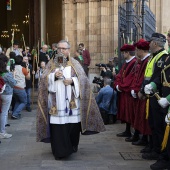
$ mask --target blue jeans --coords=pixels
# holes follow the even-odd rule
[[[31,103],[31,98],[30,100],[31,94],[31,88],[25,88],[25,89],[27,96],[27,102],[26,107],[30,107]]]
[[[0,129],[0,133],[5,133],[6,132],[5,129],[5,125],[7,124],[8,114],[8,110],[9,110],[12,98],[12,95],[1,95],[2,103],[1,114],[0,115],[1,117],[0,126],[1,124]]]
[[[15,89],[14,87],[14,92],[15,104],[14,109],[12,115],[18,117],[18,116],[23,109],[27,103],[27,95],[25,89]]]

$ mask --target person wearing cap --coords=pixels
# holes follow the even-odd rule
[[[124,56],[125,62],[122,67],[118,74],[116,75],[114,83],[114,87],[118,92],[118,108],[117,119],[121,120],[122,122],[126,122],[126,130],[123,132],[116,135],[119,137],[131,137],[130,125],[131,121],[129,116],[132,108],[129,103],[129,99],[132,98],[131,95],[130,90],[130,86],[132,82],[134,73],[135,71],[136,60],[135,53],[135,46],[133,45],[124,44],[120,50]]]
[[[157,101],[160,106],[160,111],[155,113],[162,115],[163,115],[162,121],[160,125],[156,125],[160,127],[160,130],[164,131],[163,132],[163,136],[166,136],[166,131],[165,131],[167,123],[168,124],[170,124],[170,119],[167,118],[170,116],[170,85],[169,87],[170,81],[170,76],[169,78],[170,72],[170,68],[169,70],[170,62],[170,56],[168,55],[167,55],[164,61],[164,65],[162,70],[161,71],[161,76],[158,77],[157,81],[154,82],[153,80],[151,83],[153,88],[152,88],[154,92],[157,91],[162,93],[159,93],[160,98]],[[164,139],[161,141],[160,141],[163,147],[161,148],[161,152],[158,159],[154,164],[150,165],[150,168],[154,170],[161,169],[166,169],[170,170],[170,136],[169,139],[167,137],[167,145],[164,146]],[[167,36],[168,46],[169,44],[168,34]]]
[[[140,100],[138,97],[138,93],[140,90],[144,77],[145,69],[150,55],[149,50],[149,42],[148,42],[145,40],[141,39],[135,44],[136,48],[136,54],[139,59],[138,64],[139,62],[139,68],[134,77],[133,82],[131,85],[131,94],[133,98],[133,108],[134,108],[132,113],[132,126],[135,130],[133,137],[128,141],[132,142],[133,145],[137,145],[144,146],[146,145],[148,141],[147,138],[151,133],[151,131],[149,127],[148,121],[146,118],[146,99],[144,99]],[[147,146],[146,148],[141,150],[141,152],[145,152],[149,150]],[[141,139],[139,138],[139,134],[141,134],[143,135]]]
[[[10,52],[15,52],[16,56],[18,55],[22,56],[22,51],[19,47],[19,42],[15,40],[14,39],[13,47],[8,48],[6,52],[6,55],[9,59],[10,57],[9,53],[10,55]]]
[[[149,114],[148,117],[149,125],[151,129],[153,144],[152,151],[149,153],[143,153],[142,156],[143,159],[153,160],[157,160],[161,151],[161,144],[163,139],[165,127],[165,123],[164,121],[166,113],[162,111],[160,106],[157,101],[158,100],[154,94],[158,91],[154,91],[155,84],[158,82],[161,76],[161,72],[165,65],[165,61],[166,61],[168,56],[166,51],[164,48],[166,42],[166,38],[163,34],[157,33],[153,33],[150,39],[150,45],[149,43],[150,49],[151,54],[152,52],[152,56],[148,62],[145,70],[144,79],[139,95],[141,98],[144,94],[146,96],[147,94],[148,99],[147,104],[149,105],[146,110]],[[161,90],[158,90],[159,94],[161,95]]]

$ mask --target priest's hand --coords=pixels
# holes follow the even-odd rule
[[[163,108],[165,108],[170,104],[166,98],[160,98],[160,100],[158,100],[159,105]]]
[[[63,82],[65,86],[70,85],[74,82],[73,81],[71,78],[66,78],[68,79],[64,79]]]
[[[134,90],[131,90],[131,94],[133,98],[137,98],[137,96]]]
[[[145,84],[144,90],[145,94],[151,94],[153,89],[153,88],[151,84],[147,84],[146,86]]]
[[[165,118],[165,122],[169,124],[170,122],[170,113],[168,113]]]
[[[57,71],[55,74],[56,79],[57,78],[59,78],[63,77],[63,75],[62,71]]]

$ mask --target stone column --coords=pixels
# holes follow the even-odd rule
[[[111,39],[111,48],[110,50],[112,54],[111,53],[111,57],[117,56],[117,52],[115,51],[117,51],[118,43],[118,8],[119,2],[117,0],[113,0],[111,3],[111,17],[112,15],[111,20],[111,25],[112,23],[111,30],[112,33],[111,36],[112,34]]]
[[[86,45],[85,29],[86,31],[86,21],[85,23],[86,17],[86,3],[78,2],[77,1],[76,8],[76,22],[77,36],[76,35],[77,39],[76,42],[77,42],[76,46],[77,44],[76,49],[77,49],[79,43],[85,43]]]
[[[90,2],[89,0],[89,8],[88,21],[87,19],[88,25],[88,46],[89,44],[88,48],[90,52],[91,58],[91,65],[89,66],[93,67],[94,67],[94,66],[96,62],[97,45],[97,30],[98,24],[97,26],[98,20],[97,11],[98,7],[98,3],[100,2]]]
[[[41,41],[40,45],[42,45],[42,42],[46,43],[46,0],[41,0],[40,3],[40,12],[41,24],[40,29],[41,27]]]
[[[103,61],[101,62],[107,63],[108,61],[109,56],[111,55],[110,46],[111,44],[110,43],[112,38],[111,31],[112,30],[110,18],[111,18],[110,11],[111,13],[110,2],[111,1],[101,1],[101,54],[103,57]]]
[[[63,28],[63,39],[69,38],[68,39],[69,43],[70,41],[71,47],[71,56],[75,50],[75,43],[76,45],[75,39],[77,35],[76,36],[77,29],[76,31],[76,26],[75,22],[76,20],[75,9],[75,5],[72,0],[64,0],[63,3],[63,25],[64,23]]]

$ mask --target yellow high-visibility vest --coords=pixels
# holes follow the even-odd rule
[[[161,55],[168,54],[166,50],[165,50],[163,51],[162,51],[155,56],[153,59],[153,57],[148,61],[145,71],[145,75],[144,73],[145,80],[150,80],[151,76],[152,77],[154,70],[155,66],[154,68],[156,62],[163,56]]]

